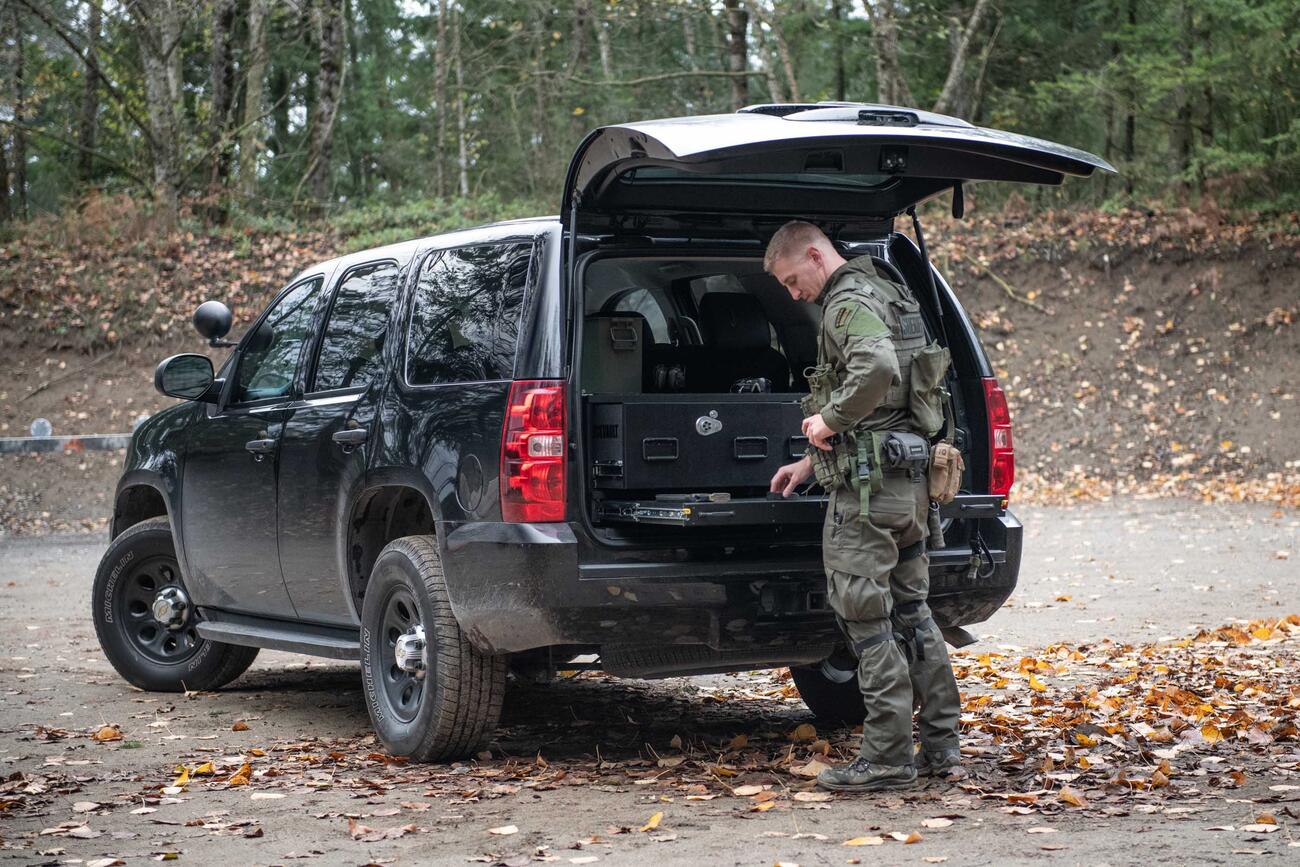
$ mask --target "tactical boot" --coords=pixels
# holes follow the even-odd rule
[[[860,757],[845,766],[823,770],[818,776],[816,782],[822,788],[834,791],[853,792],[864,792],[912,787],[917,779],[916,770],[912,765],[895,766],[874,763]]]
[[[951,771],[961,766],[961,754],[958,748],[935,750],[923,750],[916,756],[915,765],[918,774],[922,776],[945,776]]]

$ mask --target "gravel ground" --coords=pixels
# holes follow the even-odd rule
[[[748,798],[688,799],[675,789],[633,782],[622,770],[679,731],[688,738],[719,732],[757,739],[811,720],[798,702],[734,699],[771,682],[770,676],[748,675],[641,682],[586,678],[513,688],[492,758],[481,763],[473,796],[449,797],[429,775],[447,777],[448,768],[398,769],[378,783],[363,776],[275,791],[283,797],[261,799],[262,790],[191,785],[173,799],[156,799],[178,766],[302,740],[305,752],[337,739],[372,751],[356,667],[266,651],[247,676],[219,694],[186,697],[141,693],[126,686],[103,660],[87,615],[90,580],[105,542],[83,535],[0,539],[5,569],[0,585],[0,780],[22,773],[35,788],[9,807],[0,787],[0,862],[56,863],[118,858],[131,865],[171,851],[184,863],[465,863],[738,864],[948,863],[959,864],[1175,864],[1270,860],[1293,862],[1300,843],[1300,771],[1280,769],[1253,776],[1239,788],[1180,799],[1160,796],[1107,809],[1018,812],[970,787],[933,783],[903,794],[837,798],[827,803],[782,801],[781,808],[759,813]],[[1300,514],[1258,506],[1214,506],[1167,500],[1080,507],[1023,507],[1028,545],[1019,588],[1008,607],[972,630],[983,640],[974,649],[1038,653],[1051,642],[1149,642],[1228,622],[1300,612]],[[596,768],[583,785],[482,787],[482,777],[506,766],[502,757],[540,755],[554,768]],[[888,839],[879,847],[844,847],[843,841],[895,831],[924,838],[910,846]],[[356,840],[349,834],[348,816],[373,829],[412,828],[382,840]],[[124,739],[101,743],[85,736],[108,724],[120,726]],[[1274,816],[1278,832],[1244,831],[1264,812]],[[64,822],[88,835],[39,834]],[[1295,745],[1277,764],[1296,767]],[[639,831],[659,811],[658,829]],[[1300,666],[1291,646],[1287,666]],[[510,825],[517,834],[489,834]]]

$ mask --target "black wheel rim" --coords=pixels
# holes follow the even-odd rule
[[[200,650],[202,642],[195,630],[195,617],[192,608],[185,622],[178,628],[172,628],[155,620],[151,607],[159,593],[168,588],[184,591],[177,562],[173,557],[158,556],[143,560],[124,576],[119,586],[115,604],[115,616],[125,637],[136,651],[150,660],[159,664],[172,665],[186,662]]]
[[[407,587],[397,587],[392,591],[384,605],[380,636],[382,670],[380,679],[385,697],[394,716],[405,724],[413,721],[418,713],[428,673],[420,677],[399,667],[396,660],[396,646],[398,638],[420,624],[419,610],[413,595]]]

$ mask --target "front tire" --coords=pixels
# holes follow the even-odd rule
[[[452,612],[434,536],[409,536],[392,541],[381,551],[367,583],[362,612],[361,659],[364,698],[375,732],[390,752],[421,762],[445,760],[469,755],[493,732],[499,719],[506,678],[505,656],[488,656],[475,649],[461,630]],[[422,654],[415,650],[423,642]]]
[[[199,616],[189,599],[178,566],[169,520],[165,516],[145,520],[130,527],[113,539],[98,568],[92,590],[92,617],[99,642],[110,663],[125,680],[144,690],[166,692],[216,689],[236,679],[251,665],[259,649],[227,644],[200,638],[195,628]],[[159,620],[154,607],[161,597],[167,601],[158,609],[169,616]]]

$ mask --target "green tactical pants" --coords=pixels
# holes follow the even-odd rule
[[[861,520],[858,493],[845,489],[832,490],[823,539],[829,602],[845,628],[859,658],[858,680],[866,711],[860,754],[869,761],[898,766],[913,762],[912,715],[914,701],[919,704],[918,723],[924,750],[957,749],[960,700],[945,643],[931,617],[926,601],[929,590],[928,558],[924,552],[928,498],[925,477],[910,478],[905,472],[886,472],[881,490],[870,498],[868,520]]]

